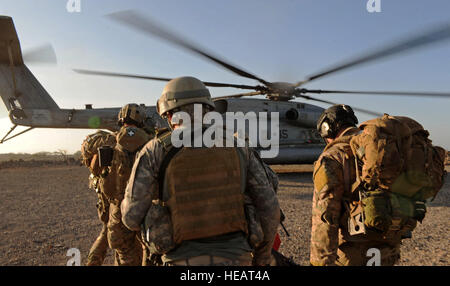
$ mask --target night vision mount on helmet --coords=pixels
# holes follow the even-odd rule
[[[118,115],[118,124],[119,126],[123,126],[125,124],[130,124],[135,125],[138,127],[142,127],[146,118],[146,114],[145,109],[138,105],[139,104],[131,103],[133,104],[128,104],[122,107]]]

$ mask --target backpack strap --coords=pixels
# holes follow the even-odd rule
[[[164,202],[163,201],[164,179],[166,170],[169,164],[172,159],[182,148],[178,148],[172,147],[165,155],[159,169],[158,178],[158,189],[159,193],[158,194],[158,198],[160,202]]]
[[[166,152],[169,152],[172,147],[173,147],[172,144],[171,139],[172,131],[168,129],[162,129],[164,130],[159,130],[156,136],[157,140],[163,147]]]
[[[182,148],[177,148],[173,147],[171,140],[172,131],[169,129],[159,129],[156,137],[157,141],[161,144],[165,152],[164,157],[160,166],[157,179],[158,179],[158,199],[163,203],[163,188],[164,184],[165,172],[171,160]]]
[[[351,190],[350,173],[350,160],[353,155],[353,154],[350,147],[346,148],[344,148],[345,152],[345,156],[343,162],[343,171],[344,187],[345,191],[349,191],[351,194],[352,188]]]

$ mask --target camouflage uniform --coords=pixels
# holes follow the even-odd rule
[[[335,265],[365,266],[370,257],[366,257],[368,248],[378,248],[381,253],[381,265],[393,265],[400,259],[400,246],[401,238],[397,236],[387,240],[376,234],[360,237],[350,236],[347,223],[349,215],[347,206],[349,201],[358,201],[358,193],[351,194],[351,184],[356,181],[356,175],[355,162],[349,144],[350,138],[360,130],[354,127],[349,127],[331,143],[327,145],[324,151],[316,162],[314,168],[314,191],[312,209],[312,227],[310,260],[311,264],[316,266]]]
[[[116,190],[110,201],[109,212],[109,218],[107,226],[107,234],[109,245],[115,252],[115,265],[133,266],[142,265],[142,246],[138,239],[136,232],[130,230],[123,225],[120,204],[123,198],[127,182],[130,175],[136,152],[151,138],[143,129],[131,126],[122,126],[117,135],[117,143],[114,151],[114,155],[111,170],[116,180]]]
[[[107,196],[115,186],[114,177],[108,175],[108,169],[101,169],[99,165],[98,159],[96,152],[97,147],[105,145],[114,146],[115,144],[115,133],[98,132],[87,137],[99,141],[92,143],[84,141],[82,146],[83,162],[89,169],[91,173],[89,180],[89,186],[91,189],[96,191],[98,197],[97,206],[96,204],[99,219],[102,224],[102,230],[93,244],[89,252],[86,263],[86,266],[101,266],[106,256],[108,248],[107,229],[107,225],[109,217],[109,200]]]
[[[139,154],[134,165],[121,207],[123,216],[122,219],[125,225],[129,228],[136,231],[141,230],[141,226],[154,199],[158,198],[158,181],[157,177],[164,157],[166,153],[163,144],[155,138],[144,147]],[[264,233],[264,239],[254,252],[254,262],[258,265],[266,265],[270,263],[271,257],[271,250],[280,220],[280,211],[278,201],[272,187],[269,186],[269,179],[262,163],[253,152],[246,148],[243,148],[247,170],[246,195],[251,198],[252,202],[256,208],[261,221],[261,226]],[[225,235],[217,239],[223,239],[220,248],[231,251],[236,251],[233,260],[237,261],[235,265],[241,265],[251,260],[250,252],[252,251],[247,242],[245,237],[233,237]],[[191,254],[183,259],[187,259],[191,257],[195,257],[212,255],[213,249],[203,250],[216,241],[214,237],[191,242],[190,246],[182,245],[178,246],[177,250],[186,246],[186,251]],[[170,251],[163,256],[163,261],[167,262],[171,260],[170,256],[175,251]],[[170,219],[164,218],[159,221],[170,221]],[[161,236],[169,235],[161,232]]]
[[[98,185],[96,188],[100,187],[100,189],[97,193],[98,198],[97,207],[98,216],[102,224],[102,229],[100,233],[91,248],[88,255],[86,266],[101,266],[106,256],[107,250],[109,248],[107,236],[107,225],[109,218],[109,202],[104,193],[100,190],[104,188],[104,182],[105,178],[90,178],[91,182],[92,180],[97,181],[93,184]]]

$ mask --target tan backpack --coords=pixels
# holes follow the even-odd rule
[[[425,201],[434,198],[443,185],[445,173],[444,163],[446,151],[442,147],[433,146],[428,138],[429,134],[420,124],[411,118],[391,116],[386,114],[382,117],[365,122],[360,125],[362,132],[354,137],[349,143],[356,158],[357,166],[357,181],[353,187],[354,191],[359,189],[364,215],[364,223],[366,227],[385,233],[391,230],[402,231],[408,225],[411,231],[416,225],[415,221],[421,221],[425,215]]]
[[[81,158],[84,165],[86,165],[94,176],[99,176],[101,172],[98,160],[98,148],[102,146],[108,146],[115,147],[116,141],[114,134],[104,131],[100,130],[95,133],[88,135],[81,145]]]

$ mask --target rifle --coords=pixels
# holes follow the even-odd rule
[[[282,210],[280,208],[280,223],[284,231],[289,238],[290,236],[290,235],[283,223],[286,218]]]
[[[300,266],[300,265],[295,263],[292,258],[288,258],[279,252],[273,249],[272,250],[272,257],[273,257],[275,261],[275,265],[273,266],[286,266],[291,267]]]

